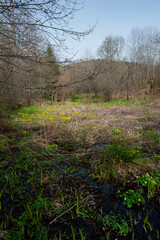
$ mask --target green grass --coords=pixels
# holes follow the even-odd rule
[[[74,102],[81,104],[94,103],[104,107],[106,106],[117,105],[117,106],[121,105],[125,105],[127,106],[131,104],[135,103],[135,99],[132,98],[128,100],[124,99],[108,101],[107,102],[103,102],[103,98],[102,96],[90,97],[90,98],[85,95],[81,94],[82,95],[78,95],[74,94],[74,96],[73,94],[71,98],[73,103]]]
[[[114,105],[115,106],[130,106],[130,105],[135,103],[135,99],[125,100],[127,99],[123,99],[119,100],[116,100],[105,102],[98,104],[102,107],[105,107]]]
[[[123,217],[124,216],[118,215],[116,215],[111,212],[110,214],[106,214],[102,219],[103,223],[105,227],[112,228],[114,232],[115,231],[118,235],[124,236],[127,236],[129,232],[131,232],[132,231],[127,222]]]
[[[122,145],[118,143],[113,143],[110,145],[106,145],[106,149],[105,152],[108,159],[112,159],[114,162],[119,163],[131,163],[135,160],[139,159],[141,155],[139,151],[140,150],[136,150],[127,145]]]

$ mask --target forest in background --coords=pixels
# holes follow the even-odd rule
[[[94,26],[83,32],[74,31],[68,27],[70,21],[74,15],[82,6],[80,2],[75,0],[57,1],[42,1],[38,0],[28,1],[11,1],[7,1],[0,1],[0,83],[0,94],[1,102],[11,108],[27,105],[31,104],[32,100],[45,98],[49,98],[50,93],[50,89],[53,89],[54,83],[58,81],[57,77],[59,74],[59,65],[67,61],[62,60],[58,62],[55,55],[55,52],[59,52],[63,50],[67,50],[65,43],[65,38],[74,36],[75,40],[85,36],[93,31]]]

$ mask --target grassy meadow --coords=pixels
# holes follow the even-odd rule
[[[0,183],[1,187],[0,196],[0,239],[23,240],[29,239],[40,240],[103,240],[110,239],[153,240],[160,239],[160,100],[148,101],[131,99],[130,101],[122,100],[110,102],[99,103],[82,99],[72,102],[60,102],[52,105],[48,102],[33,105],[29,107],[3,112],[1,120],[0,133]]]

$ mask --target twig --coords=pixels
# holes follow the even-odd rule
[[[31,162],[36,163],[40,169],[45,170],[39,163],[33,160],[31,160]]]
[[[68,212],[72,209],[78,204],[76,203],[68,209],[57,217],[50,222],[49,225],[50,225],[54,222],[58,220],[56,219],[58,219]]]
[[[17,143],[16,143],[21,152],[24,153],[19,144]]]
[[[49,225],[50,225],[54,222],[56,221],[68,212],[72,209],[78,204],[76,203],[68,209],[57,217],[50,222]],[[87,196],[82,200],[79,202],[82,202],[88,198],[90,195],[91,197],[91,194]]]

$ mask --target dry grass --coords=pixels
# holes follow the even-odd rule
[[[76,142],[80,142],[83,138],[85,143],[89,146],[96,144],[106,144],[110,142],[114,137],[121,139],[129,144],[144,145],[148,144],[148,148],[153,147],[157,150],[160,144],[152,139],[152,132],[157,134],[157,136],[160,136],[160,104],[156,104],[150,103],[151,104],[142,105],[140,102],[135,104],[130,104],[129,106],[121,105],[118,106],[114,105],[103,106],[95,104],[76,104],[74,105],[70,104],[60,105],[58,111],[59,114],[64,112],[66,116],[70,116],[71,117],[70,121],[66,122],[60,120],[51,122],[47,128],[47,136],[49,140],[53,139],[59,142],[65,137],[66,141],[70,141],[71,139]],[[113,131],[114,129],[119,129],[122,133],[118,136],[114,136]],[[147,138],[145,135],[146,129],[150,129],[150,136]]]
[[[36,109],[30,109],[25,116],[23,110],[19,111],[15,117],[16,123],[21,123],[22,131],[25,129],[34,134],[34,141],[42,142],[42,145],[55,143],[59,145],[70,145],[69,150],[81,147],[89,148],[98,144],[108,144],[114,141],[118,141],[126,145],[133,146],[142,146],[147,152],[151,151],[158,154],[160,153],[160,144],[157,139],[160,139],[160,102],[156,101],[148,102],[145,103],[140,101],[138,102],[106,103],[92,104],[83,104],[67,102],[61,103],[51,106],[46,103]],[[120,131],[119,135],[114,134],[115,129]]]

